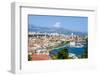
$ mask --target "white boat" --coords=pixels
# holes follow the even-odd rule
[[[75,43],[75,45],[70,45],[70,47],[81,48],[85,46],[80,43]]]
[[[85,46],[80,43],[76,43],[75,47],[77,48],[81,48]]]

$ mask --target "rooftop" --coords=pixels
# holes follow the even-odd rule
[[[32,60],[49,60],[50,59],[48,55],[44,54],[33,54],[32,56]]]

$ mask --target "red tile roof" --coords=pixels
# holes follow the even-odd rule
[[[33,54],[32,56],[32,60],[49,60],[50,59],[48,55],[44,54],[38,54],[40,55],[36,54]]]

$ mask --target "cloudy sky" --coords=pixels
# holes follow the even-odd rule
[[[88,28],[88,17],[73,16],[45,16],[39,15],[41,16],[37,15],[29,15],[28,18],[28,25],[31,26],[29,25],[34,25],[42,27],[52,27],[59,28],[63,28],[74,31],[83,32],[87,32]]]

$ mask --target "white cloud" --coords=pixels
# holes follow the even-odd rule
[[[61,26],[61,22],[56,22],[53,26],[56,28],[60,28]]]

